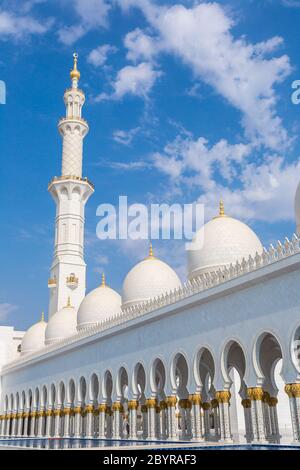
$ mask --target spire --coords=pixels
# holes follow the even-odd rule
[[[73,54],[74,62],[73,68],[70,73],[70,77],[72,81],[72,84],[73,88],[77,88],[79,79],[80,79],[80,72],[77,68],[78,56],[78,54],[74,52]]]
[[[39,321],[44,322],[45,320],[45,315],[43,311],[41,315],[41,320]]]
[[[150,240],[149,249],[149,253],[147,258],[145,259],[155,259],[155,257],[153,253],[153,246],[151,241]]]
[[[105,275],[103,272],[102,275],[101,287],[105,287],[106,285]]]
[[[219,209],[219,216],[221,216],[221,217],[225,215],[224,206],[223,200],[221,199],[220,198]]]
[[[72,307],[70,299],[70,296],[68,296],[67,305],[64,307],[67,308]]]

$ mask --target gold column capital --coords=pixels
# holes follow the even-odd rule
[[[211,404],[208,402],[203,402],[201,406],[202,406],[203,410],[207,411],[208,410],[211,408]]]
[[[123,410],[123,406],[121,402],[114,402],[112,406],[112,410],[115,411],[123,412],[124,408]]]
[[[93,413],[94,409],[94,405],[92,404],[90,404],[85,407],[85,412],[88,413]]]
[[[107,404],[105,403],[101,403],[103,404],[99,404],[98,409],[99,413],[105,413],[107,410]]]
[[[269,406],[271,407],[275,407],[277,405],[278,401],[277,397],[270,397],[269,402]]]
[[[159,405],[161,409],[162,410],[168,409],[167,408],[167,404],[165,400],[161,400],[163,401],[160,401]]]
[[[262,387],[252,387],[247,389],[247,395],[250,400],[258,401],[262,401],[264,393]]]
[[[128,409],[131,410],[137,410],[139,405],[139,404],[138,400],[134,399],[128,401]]]
[[[193,405],[201,405],[202,398],[200,393],[195,393],[190,395],[189,394],[189,399]]]
[[[266,390],[265,392],[264,390],[262,399],[263,403],[269,404],[270,399],[270,395]]]
[[[219,402],[216,398],[212,400],[211,403],[211,407],[214,409],[218,407],[219,406]]]
[[[285,391],[290,399],[292,397],[296,398],[300,398],[300,383],[293,383],[289,384],[286,384],[285,387]]]
[[[148,408],[156,408],[157,404],[157,399],[155,398],[150,398],[146,400],[146,404]]]
[[[173,395],[169,396],[166,397],[166,402],[168,407],[175,407],[175,406],[177,402],[177,397]]]
[[[231,396],[231,394],[229,390],[220,390],[222,391],[217,391],[215,395],[215,399],[220,403],[229,403]]]
[[[251,408],[251,400],[249,398],[247,399],[248,398],[244,399],[241,402],[242,406],[247,409],[247,408]]]

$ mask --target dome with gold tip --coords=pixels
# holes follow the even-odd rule
[[[102,278],[102,282],[100,286],[88,293],[81,303],[77,315],[77,329],[78,331],[84,328],[105,320],[117,314],[121,311],[121,296],[114,290],[106,285],[105,276],[103,273]]]
[[[131,269],[125,278],[122,291],[122,307],[123,309],[130,306],[140,304],[150,299],[171,291],[180,286],[181,284],[180,280],[175,271],[166,263],[155,257],[153,253],[152,244],[150,244],[149,256],[137,264]]]
[[[47,325],[44,318],[44,313],[42,313],[41,320],[30,327],[26,332],[22,340],[21,347],[21,355],[29,354],[41,349],[44,347],[45,339],[45,332]]]
[[[187,251],[188,263],[188,277],[191,279],[201,274],[209,273],[236,263],[236,261],[242,261],[243,258],[248,259],[249,255],[254,256],[257,251],[260,255],[263,250],[262,244],[256,234],[249,226],[242,222],[225,214],[223,201],[220,202],[219,214],[207,223],[198,231],[190,245],[190,249]]]
[[[71,305],[70,298],[69,298],[66,306],[56,312],[49,320],[45,333],[45,344],[47,345],[55,343],[63,339],[76,333],[77,332],[76,327],[77,324],[76,309]]]

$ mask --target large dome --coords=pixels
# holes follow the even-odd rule
[[[45,334],[45,344],[47,345],[55,343],[63,339],[76,333],[77,317],[75,308],[71,306],[69,298],[68,300],[68,304],[60,310],[58,311],[49,319]]]
[[[25,334],[22,340],[21,347],[21,355],[32,353],[44,347],[45,343],[45,331],[48,323],[44,321],[44,315],[42,314],[41,320],[30,327]]]
[[[107,319],[120,312],[121,308],[121,296],[115,291],[106,285],[104,274],[102,277],[102,285],[90,292],[82,301],[77,314],[77,329],[79,330],[85,327]]]
[[[243,258],[248,259],[249,255],[255,256],[257,251],[260,255],[263,250],[262,244],[256,234],[244,223],[225,214],[223,204],[221,201],[219,215],[214,218],[204,225],[196,234],[191,244],[191,249],[188,250],[188,275],[190,279],[200,274],[203,274],[218,270],[242,260]]]
[[[166,293],[179,287],[181,283],[176,273],[169,265],[153,256],[152,247],[150,245],[150,252],[147,258],[140,262],[131,269],[124,280],[122,294],[122,308],[139,304],[164,293]]]

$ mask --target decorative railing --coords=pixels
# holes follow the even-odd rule
[[[58,122],[58,126],[59,125],[63,122],[75,120],[73,121],[79,121],[86,125],[88,128],[88,122],[83,118],[79,116],[65,116],[61,118],[60,118]]]
[[[295,233],[291,241],[286,237],[283,245],[279,240],[275,248],[271,243],[269,250],[264,248],[262,254],[257,253],[253,258],[250,254],[247,260],[244,257],[241,262],[237,262],[229,266],[210,273],[202,274],[185,283],[181,286],[171,291],[137,305],[124,308],[123,311],[105,320],[90,326],[83,328],[77,333],[61,340],[52,345],[46,346],[40,350],[17,359],[3,367],[3,370],[21,362],[25,360],[40,356],[76,342],[81,339],[123,324],[129,321],[143,316],[148,313],[170,305],[216,286],[220,285],[228,281],[242,276],[250,272],[253,272],[265,266],[271,265],[283,259],[294,255],[300,252],[300,240]]]
[[[94,184],[86,177],[82,177],[75,175],[65,175],[61,176],[54,176],[48,185],[48,190],[53,183],[54,182],[64,180],[75,180],[85,182],[89,184],[92,188],[94,188]]]

